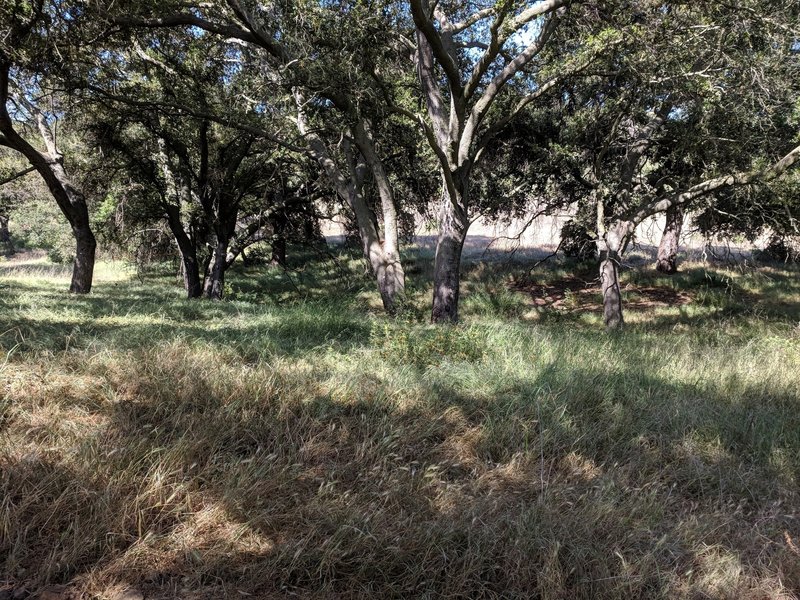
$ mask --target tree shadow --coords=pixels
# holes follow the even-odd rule
[[[582,363],[582,356],[558,356],[526,375],[479,372],[492,347],[458,364],[393,357],[390,346],[385,359],[413,391],[360,364],[357,350],[373,342],[370,321],[347,305],[317,301],[279,309],[248,302],[201,303],[176,299],[172,290],[102,285],[96,295],[78,299],[28,286],[4,298],[3,346],[19,342],[18,353],[51,358],[7,385],[0,406],[0,426],[15,452],[3,456],[0,555],[14,583],[71,583],[97,591],[115,584],[137,586],[150,598],[199,597],[500,597],[624,598],[766,596],[800,590],[800,569],[789,541],[797,539],[800,421],[797,391],[749,382],[677,381],[653,369],[653,358],[629,351],[641,329],[609,337],[599,330],[572,328],[577,348],[593,345],[627,358],[624,368]],[[659,316],[641,328],[709,325],[725,308],[712,314]],[[320,358],[331,349],[356,365],[335,379]],[[44,303],[41,314],[30,314],[19,298],[32,294]],[[543,321],[542,334],[564,334],[556,321]]]
[[[368,343],[372,329],[369,324],[352,316],[331,313],[310,317],[301,310],[279,318],[266,318],[250,324],[246,319],[220,326],[203,326],[195,321],[177,323],[166,320],[154,323],[138,322],[127,313],[120,324],[106,321],[75,321],[46,318],[15,318],[12,324],[8,324],[0,337],[8,347],[15,346],[14,352],[18,354],[41,351],[56,352],[87,349],[121,351],[129,351],[161,345],[181,340],[232,353],[245,361],[253,361],[272,356],[299,357],[314,351],[333,351],[345,353]]]
[[[3,464],[3,488],[17,523],[29,524],[5,537],[1,546],[15,572],[38,583],[92,582],[95,586],[121,581],[139,587],[151,598],[193,593],[200,597],[283,597],[543,597],[677,597],[683,584],[688,595],[715,595],[710,583],[683,574],[690,569],[702,571],[708,547],[739,558],[740,578],[730,584],[730,594],[769,589],[769,577],[780,573],[788,590],[799,588],[800,576],[781,537],[784,530],[796,535],[797,479],[800,474],[800,416],[796,392],[765,398],[763,388],[744,386],[733,400],[722,387],[668,381],[633,364],[616,372],[576,366],[573,361],[552,361],[532,377],[512,377],[481,391],[431,378],[427,369],[416,369],[415,380],[425,394],[419,403],[397,404],[391,384],[375,374],[358,373],[357,396],[319,385],[319,373],[261,365],[249,371],[180,349],[166,349],[157,356],[95,370],[103,393],[88,400],[78,390],[62,404],[83,415],[88,410],[97,422],[89,434],[69,430],[66,420],[28,428],[18,457]],[[50,457],[45,449],[66,434],[74,436],[74,456]],[[25,418],[11,410],[10,423]]]

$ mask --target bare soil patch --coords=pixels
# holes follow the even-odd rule
[[[599,279],[587,280],[572,276],[546,283],[516,281],[510,284],[510,289],[529,295],[537,307],[567,310],[598,310],[602,309]],[[625,309],[640,310],[689,304],[693,300],[688,293],[663,286],[638,286],[634,284],[627,284],[621,289],[627,298]]]

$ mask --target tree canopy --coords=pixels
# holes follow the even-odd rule
[[[76,0],[13,1],[0,8],[0,144],[7,169],[4,185],[35,171],[42,178],[75,236],[73,292],[90,291],[96,228],[111,247],[155,242],[154,238],[120,235],[123,222],[128,231],[155,231],[180,258],[188,297],[223,298],[225,270],[252,244],[274,244],[278,263],[288,231],[318,232],[321,219],[341,212],[355,234],[387,311],[401,307],[406,283],[400,245],[416,219],[430,220],[437,234],[432,301],[433,322],[457,322],[462,247],[474,219],[528,218],[563,209],[576,215],[564,232],[566,249],[577,239],[600,258],[607,326],[623,323],[617,266],[641,221],[666,211],[673,230],[690,213],[705,233],[796,235],[796,186],[783,176],[798,162],[800,8],[790,0],[748,0],[741,3],[571,0],[445,2],[373,0],[297,1],[252,0],[91,2]],[[659,268],[669,272],[675,268],[674,245],[659,257]]]

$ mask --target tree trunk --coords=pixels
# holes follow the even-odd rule
[[[86,200],[82,193],[73,185],[63,165],[63,157],[59,152],[44,115],[40,113],[36,115],[37,124],[47,152],[41,152],[35,148],[15,130],[13,122],[7,110],[7,104],[9,97],[9,72],[11,65],[7,62],[0,62],[0,131],[5,145],[22,154],[45,181],[54,199],[70,225],[76,240],[76,252],[70,288],[70,292],[84,294],[91,292],[96,246],[96,241],[91,229]]]
[[[180,216],[180,209],[175,205],[164,203],[164,207],[167,217],[168,226],[172,232],[179,249],[183,266],[183,280],[188,299],[200,298],[203,294],[203,287],[201,277],[201,270],[195,246],[191,239],[184,229]]]
[[[382,301],[384,308],[388,313],[392,314],[398,310],[398,302],[405,296],[404,276],[404,272],[398,255],[394,253],[384,252],[384,255],[377,269],[376,276]]]
[[[460,291],[460,261],[468,226],[463,210],[451,200],[447,190],[444,190],[442,203],[439,216],[439,229],[434,266],[434,284],[431,323],[458,323],[458,311]]]
[[[668,274],[674,274],[677,270],[677,255],[679,246],[679,242],[683,221],[683,209],[679,206],[672,206],[666,210],[666,222],[663,234],[660,243],[657,256],[656,269],[660,272]]]
[[[387,253],[368,215],[364,214],[370,210],[358,192],[351,205],[356,207],[356,213],[363,213],[357,219],[360,237],[362,241],[364,254],[369,264],[371,272],[375,276],[384,309],[391,314],[397,310],[397,301],[404,292],[404,277],[402,267],[398,258]]]
[[[369,122],[365,119],[359,119],[354,126],[355,141],[376,182],[380,198],[383,221],[382,259],[376,270],[376,275],[379,289],[385,309],[391,314],[396,310],[398,301],[402,300],[405,295],[405,276],[399,253],[399,238],[396,207],[393,189],[375,147],[375,143]],[[373,221],[373,228],[378,231],[377,223]]]
[[[603,205],[598,203],[598,230],[604,232],[598,239],[598,247],[601,259],[600,272],[601,287],[603,299],[603,317],[605,325],[608,331],[620,329],[624,324],[621,290],[619,281],[618,268],[619,262],[635,229],[630,221],[616,221],[606,228],[603,222]]]
[[[183,267],[183,273],[184,289],[186,290],[188,299],[200,298],[203,293],[203,288],[200,277],[200,267],[195,252],[189,252],[185,253],[181,250],[181,256]]]
[[[271,259],[270,264],[274,266],[286,266],[286,239],[282,235],[278,235],[273,238],[271,250]]]
[[[96,240],[88,224],[88,212],[85,222],[73,223],[72,229],[76,240],[76,252],[74,260],[70,292],[82,294],[86,294],[91,291],[96,249]]]
[[[206,277],[204,285],[204,297],[214,300],[222,300],[224,293],[224,277],[227,265],[228,241],[225,237],[218,237],[218,238]]]
[[[270,264],[274,266],[286,266],[286,243],[285,232],[287,219],[283,213],[280,211],[270,216],[269,221],[272,228],[271,257]]]
[[[624,324],[622,302],[618,273],[618,264],[619,256],[616,251],[605,251],[603,254],[603,259],[600,265],[600,272],[601,286],[603,298],[603,310],[604,324],[608,330],[620,329]]]
[[[297,124],[300,132],[308,141],[310,151],[332,183],[339,197],[349,205],[355,215],[364,255],[376,280],[384,309],[391,314],[396,311],[398,300],[404,296],[404,274],[398,250],[396,210],[391,185],[376,151],[368,123],[359,118],[352,130],[360,156],[347,149],[350,177],[346,178],[331,157],[327,147],[321,138],[310,130],[304,108],[306,102],[301,92],[294,92],[298,110]],[[384,219],[384,237],[382,241],[374,216],[362,194],[364,176],[367,166],[373,174],[379,191]]]
[[[463,246],[463,237],[456,231],[440,230],[437,244],[434,269],[434,287],[431,323],[458,323],[458,314],[460,290],[460,263]]]
[[[397,310],[397,302],[404,294],[404,273],[397,249],[396,241],[381,240],[372,213],[360,191],[351,186],[348,196],[349,204],[354,211],[364,254],[369,264],[371,272],[376,278],[379,291],[384,309],[391,314]]]
[[[367,164],[358,160],[353,151],[350,156],[351,181],[349,185],[340,183],[336,184],[340,194],[344,196],[354,213],[363,250],[373,276],[375,276],[384,309],[391,314],[396,313],[398,300],[404,295],[404,272],[399,258],[393,200],[383,168],[370,144],[362,144],[370,158],[361,153],[361,157]],[[362,194],[364,173],[368,165],[378,184],[384,216],[384,236],[382,240],[375,215]],[[359,138],[363,142],[365,138]]]
[[[8,216],[0,215],[0,254],[7,256],[14,255],[15,251],[8,226],[9,219]]]

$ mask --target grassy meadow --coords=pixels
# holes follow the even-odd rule
[[[411,251],[407,257],[410,294],[401,317],[385,316],[362,262],[345,253],[312,259],[289,270],[239,266],[230,274],[225,302],[185,301],[170,264],[142,275],[118,261],[98,264],[93,294],[78,298],[67,293],[69,269],[32,254],[0,263],[0,593],[60,594],[63,598],[151,599],[276,598],[687,598],[798,598],[800,585],[800,270],[790,266],[683,264],[677,276],[661,276],[645,265],[623,273],[627,329],[611,336],[602,329],[594,271],[559,261],[530,270],[525,264],[473,262],[465,267],[461,326],[434,328],[427,324],[431,257]]]

